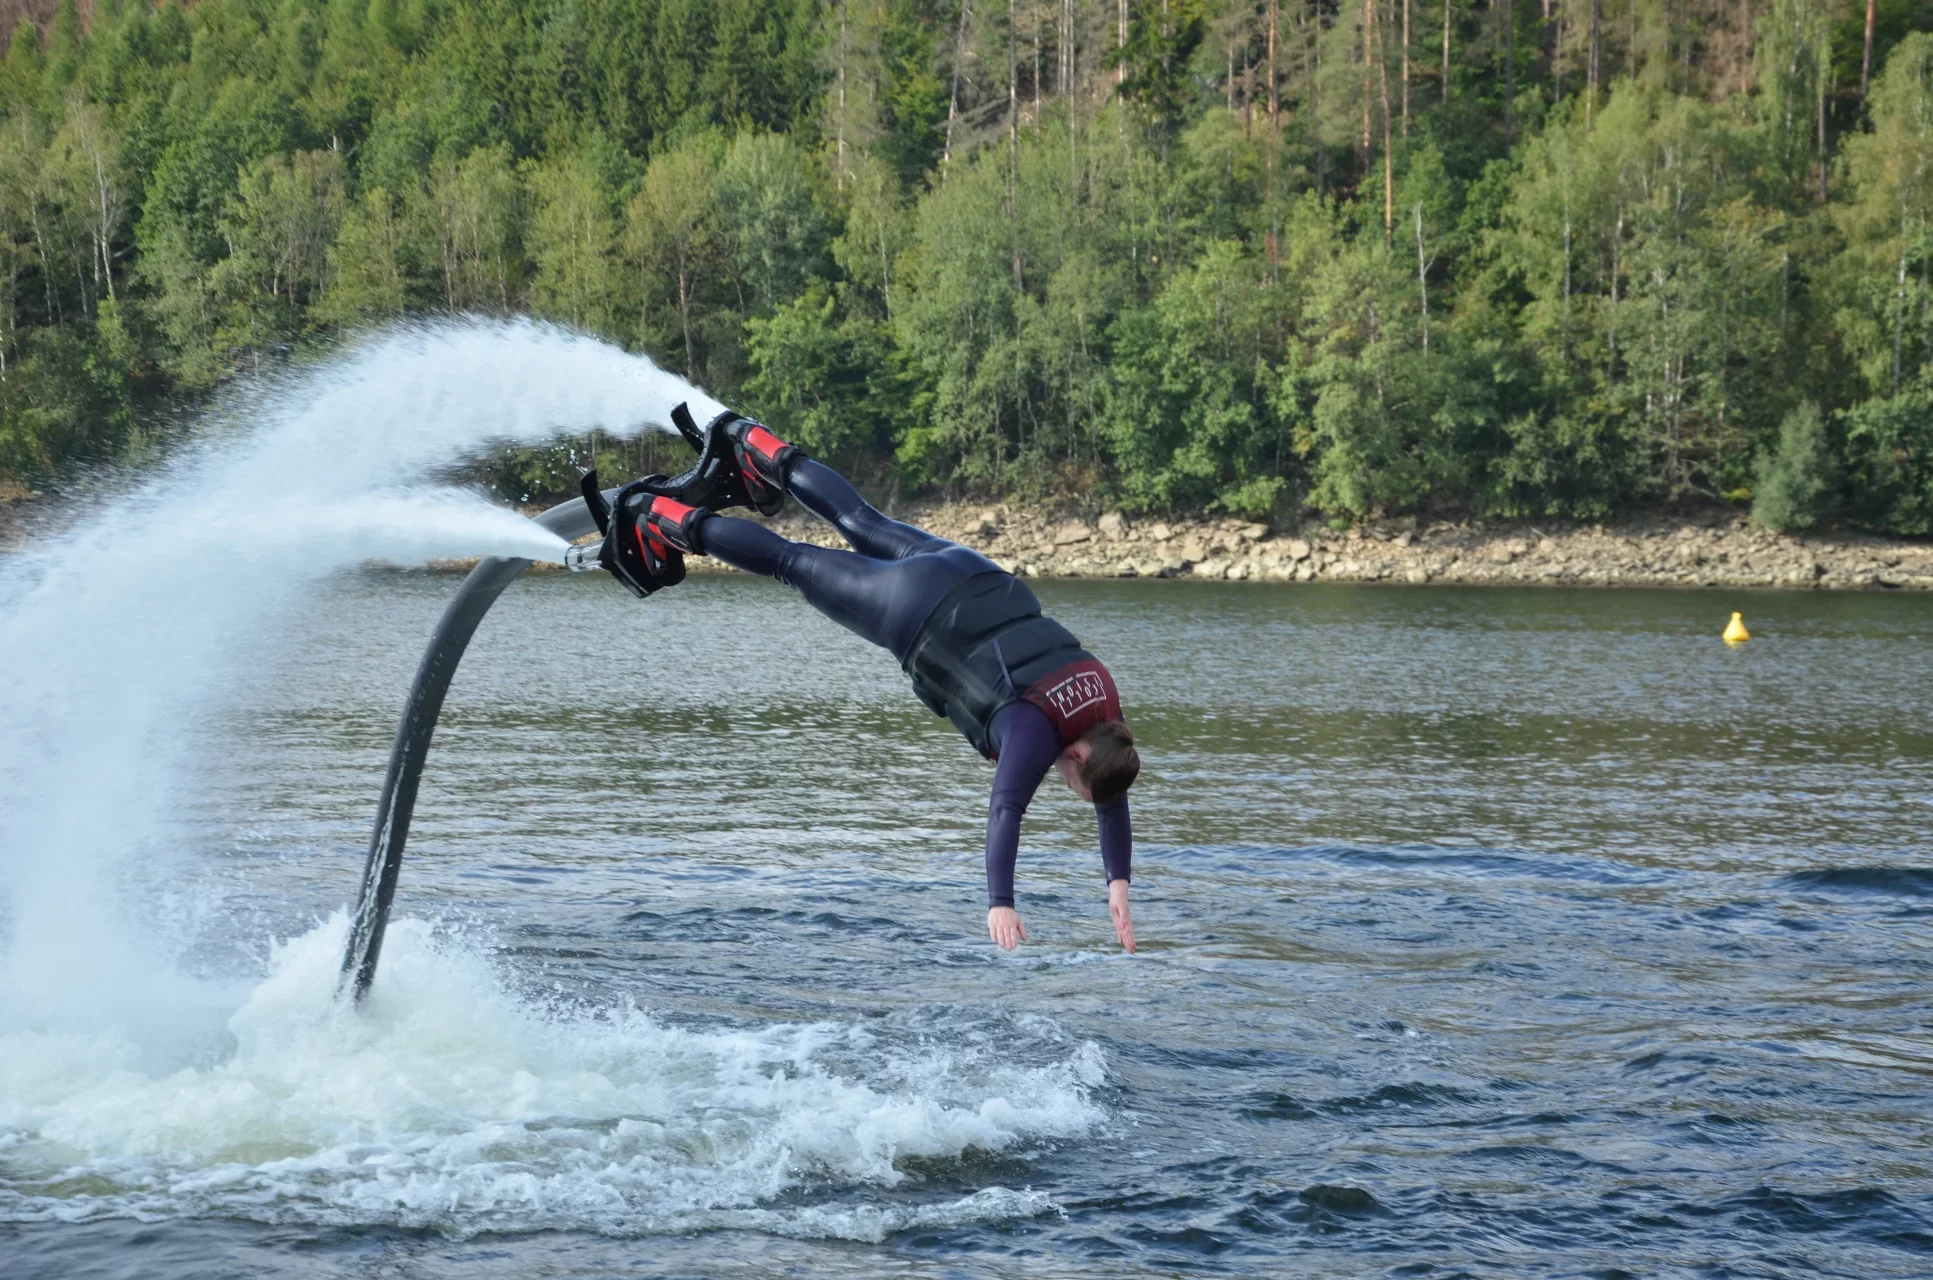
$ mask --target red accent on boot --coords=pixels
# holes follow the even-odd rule
[[[703,510],[661,495],[655,497],[642,523],[654,536],[678,551],[690,554],[699,554],[690,534],[691,521]]]
[[[778,438],[761,425],[752,427],[745,435],[746,446],[756,449],[768,463],[776,467],[780,452],[791,446]]]

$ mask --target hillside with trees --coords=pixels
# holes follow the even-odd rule
[[[1933,532],[1933,34],[1933,14],[1910,0],[268,0],[13,2],[0,78],[0,474],[51,487],[78,467],[152,457],[189,405],[235,379],[409,314],[536,314],[644,352],[826,455],[910,490],[1093,494],[1132,509],[1342,517],[1421,510],[1587,518],[1644,505],[1736,503],[1783,529],[1831,519],[1902,534]],[[529,451],[499,461],[493,478],[518,497],[558,485],[558,457]]]

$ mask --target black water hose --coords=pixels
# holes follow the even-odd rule
[[[367,993],[374,978],[428,749],[445,697],[462,656],[481,621],[501,593],[532,563],[528,559],[491,557],[481,561],[466,578],[438,621],[416,673],[392,749],[337,990],[359,1002]],[[585,501],[574,499],[536,516],[536,523],[571,542],[597,530]],[[607,501],[617,492],[606,490]]]

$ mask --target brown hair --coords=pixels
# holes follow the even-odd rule
[[[1109,804],[1126,792],[1138,775],[1140,763],[1132,731],[1123,721],[1109,721],[1093,726],[1080,739],[1089,745],[1089,753],[1078,769],[1079,776],[1090,792],[1095,804]]]

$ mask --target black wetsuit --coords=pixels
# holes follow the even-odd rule
[[[788,540],[751,521],[713,516],[700,521],[692,531],[699,550],[743,570],[788,584],[821,613],[889,652],[902,664],[941,600],[968,578],[1005,572],[983,554],[887,516],[870,506],[842,476],[812,459],[798,459],[789,470],[786,489],[809,510],[835,525],[855,550],[844,551]],[[986,863],[990,906],[1013,906],[1013,878],[1021,816],[1064,745],[1052,718],[1033,702],[1015,701],[995,715],[988,736],[997,764],[987,826]],[[1097,809],[1106,879],[1129,879],[1131,863],[1131,829],[1125,796]]]

